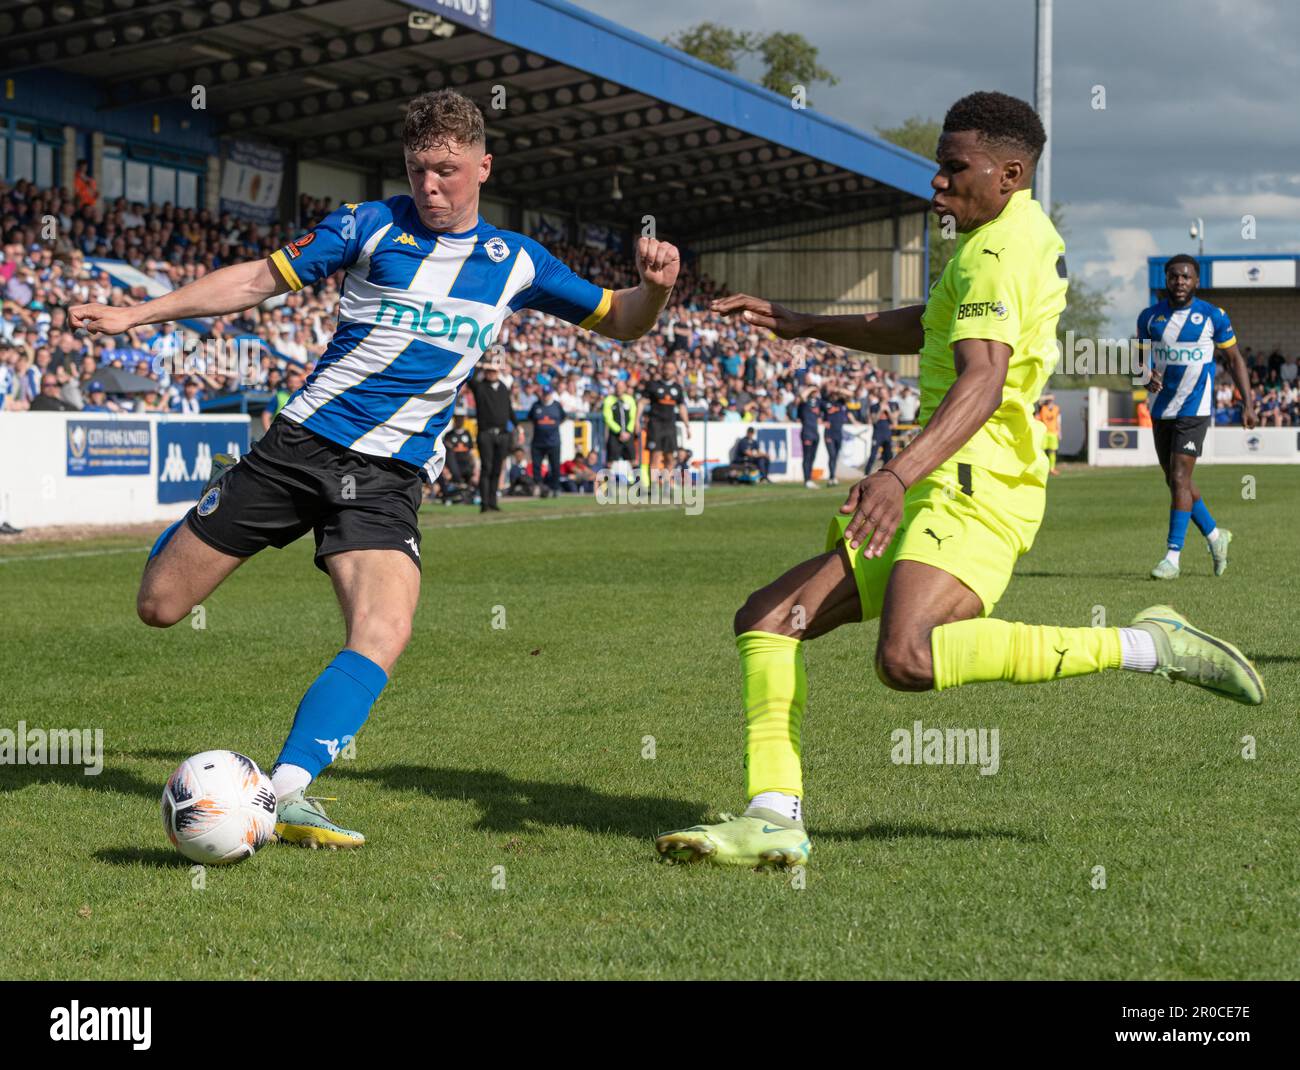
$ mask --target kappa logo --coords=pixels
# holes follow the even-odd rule
[[[219,506],[220,494],[220,486],[215,486],[202,498],[197,507],[198,516],[205,517],[215,512]]]
[[[318,738],[313,740],[327,749],[331,762],[337,758],[340,748],[339,744],[340,742],[338,738],[327,740]]]
[[[394,237],[393,241],[397,243],[413,247],[417,247],[416,239],[410,234],[406,232],[402,233]]]
[[[485,246],[485,250],[489,258],[494,262],[498,263],[506,259],[509,254],[509,248],[503,239],[499,237],[493,237],[486,242]]]
[[[345,202],[343,206],[353,213],[361,206],[361,202]]]
[[[1183,451],[1188,451],[1195,453],[1197,448],[1195,442],[1192,440],[1187,440],[1182,447]]]
[[[411,537],[403,541],[405,544],[409,545],[417,560],[420,559],[420,553],[415,537]]]

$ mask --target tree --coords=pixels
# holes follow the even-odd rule
[[[833,73],[818,63],[819,50],[800,34],[775,32],[765,35],[754,32],[735,30],[706,20],[666,38],[665,43],[714,66],[735,73],[743,57],[754,55],[761,59],[764,69],[760,82],[764,87],[789,97],[795,85],[807,86],[815,81],[834,85],[839,81]]]
[[[665,43],[707,63],[734,73],[737,69],[739,58],[753,51],[757,44],[754,34],[744,31],[738,31],[706,20],[666,38]]]

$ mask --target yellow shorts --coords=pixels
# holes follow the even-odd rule
[[[920,561],[949,573],[981,597],[984,617],[989,615],[1007,587],[1018,558],[1030,549],[1043,517],[1047,490],[1039,483],[1014,479],[950,460],[907,491],[901,523],[883,557],[864,559],[858,549],[845,548],[851,561],[861,601],[863,621],[880,617],[889,576],[896,560]],[[826,547],[828,552],[840,545],[851,516],[837,515],[832,519]]]
[[[1044,449],[1050,451],[1059,450],[1059,437],[1055,434],[1049,432],[1045,434],[1044,443]]]

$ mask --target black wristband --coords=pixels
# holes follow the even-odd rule
[[[883,466],[879,471],[887,472],[898,480],[905,492],[908,489],[906,484],[896,472]]]

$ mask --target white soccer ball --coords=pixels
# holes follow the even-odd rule
[[[231,864],[250,857],[274,835],[277,801],[271,782],[252,759],[230,750],[213,750],[197,754],[183,761],[170,777],[163,792],[161,806],[164,829],[172,844],[187,858],[199,863],[213,865]]]

